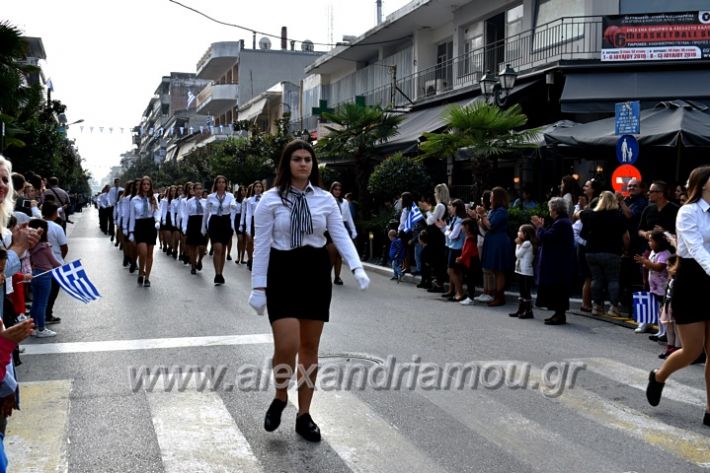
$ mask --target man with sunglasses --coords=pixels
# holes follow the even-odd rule
[[[675,224],[679,206],[667,199],[667,194],[668,185],[663,181],[654,181],[649,188],[649,204],[644,210],[641,216],[638,233],[639,237],[647,241],[654,230],[658,229],[675,235]]]

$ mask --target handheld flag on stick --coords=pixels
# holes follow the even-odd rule
[[[71,296],[85,303],[88,303],[101,297],[97,289],[89,279],[80,261],[79,259],[75,261],[53,269],[51,273],[53,277],[57,282],[61,288],[65,290]]]
[[[659,312],[658,304],[654,296],[649,292],[635,292],[633,295],[633,316],[635,321],[639,323],[658,323],[658,310]]]
[[[408,214],[407,219],[405,223],[405,231],[409,232],[413,229],[415,224],[420,221],[424,219],[424,216],[421,212],[419,208],[416,204],[412,204],[412,206]]]

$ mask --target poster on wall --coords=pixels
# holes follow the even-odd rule
[[[607,16],[603,17],[603,34],[601,56],[601,61],[664,61],[710,59],[710,11],[696,12]]]

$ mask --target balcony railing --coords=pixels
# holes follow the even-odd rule
[[[398,79],[395,86],[391,84],[364,93],[367,105],[380,105],[384,107],[400,107],[451,91],[477,85],[487,70],[498,72],[508,63],[520,74],[564,60],[598,59],[601,51],[602,37],[602,17],[566,17],[496,42],[488,44],[481,48]]]

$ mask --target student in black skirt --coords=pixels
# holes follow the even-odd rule
[[[186,240],[186,233],[187,217],[185,213],[186,204],[189,199],[193,197],[193,182],[186,182],[183,187],[183,193],[179,200],[177,213],[176,216],[178,219],[178,224],[180,232],[180,259],[184,264],[188,264],[190,262]]]
[[[267,308],[274,338],[274,352],[273,363],[276,386],[275,398],[266,413],[264,426],[267,431],[273,431],[279,426],[281,414],[287,403],[287,387],[295,369],[297,355],[299,369],[298,412],[295,431],[309,441],[320,441],[320,431],[309,414],[317,372],[319,342],[324,325],[329,319],[332,284],[330,276],[331,267],[326,245],[325,231],[329,233],[337,249],[353,272],[361,290],[368,288],[369,280],[363,268],[354,245],[346,229],[337,203],[332,195],[319,187],[320,181],[316,156],[310,144],[301,140],[295,140],[286,145],[281,158],[273,188],[266,192],[256,208],[255,217],[255,243],[251,292],[249,302],[259,315]],[[309,373],[309,380],[303,380],[304,373]]]
[[[663,388],[668,377],[673,373],[693,363],[704,352],[710,355],[710,309],[707,303],[707,295],[710,290],[710,166],[706,165],[696,168],[691,172],[688,183],[688,200],[678,211],[676,225],[678,268],[674,279],[671,306],[682,347],[672,353],[658,370],[651,371],[647,388],[647,398],[652,407],[659,404]],[[710,428],[710,362],[705,362],[705,377],[707,393],[707,403],[703,423]]]
[[[232,238],[233,233],[231,211],[236,205],[236,201],[232,193],[226,191],[227,185],[226,177],[220,175],[215,178],[212,188],[212,193],[207,196],[202,228],[203,234],[209,235],[213,251],[213,262],[215,269],[214,285],[219,285],[224,284],[223,270],[225,263],[225,247]]]
[[[201,198],[203,188],[201,183],[195,183],[192,187],[193,197],[186,201],[183,205],[183,231],[186,236],[186,254],[191,264],[191,273],[193,275],[202,270],[202,259],[205,253],[207,242],[206,236],[203,232],[203,225],[204,211],[206,202]]]
[[[139,269],[138,284],[144,287],[151,287],[150,278],[153,260],[153,251],[157,237],[157,232],[160,226],[160,213],[157,200],[153,191],[152,180],[147,175],[140,180],[139,191],[136,196],[132,198],[130,207],[129,230],[129,240],[136,243],[139,261]]]
[[[171,210],[176,194],[176,190],[175,186],[170,186],[165,193],[165,197],[160,202],[161,224],[160,232],[163,245],[163,251],[171,257],[175,249],[174,243],[172,237],[174,226]]]
[[[245,201],[243,212],[244,214],[242,218],[245,224],[246,246],[247,255],[248,259],[247,264],[249,269],[252,269],[252,259],[254,248],[255,214],[255,210],[262,196],[264,189],[263,185],[261,181],[255,181],[251,186],[251,196]]]
[[[246,194],[246,189],[242,186],[238,186],[237,190],[234,194],[236,204],[232,211],[232,218],[233,230],[237,239],[237,254],[234,263],[239,264],[243,259],[245,251],[245,245],[243,233],[243,228],[241,224],[241,218],[243,211],[243,204]],[[232,244],[232,240],[229,241],[228,248],[228,261],[230,258]]]

